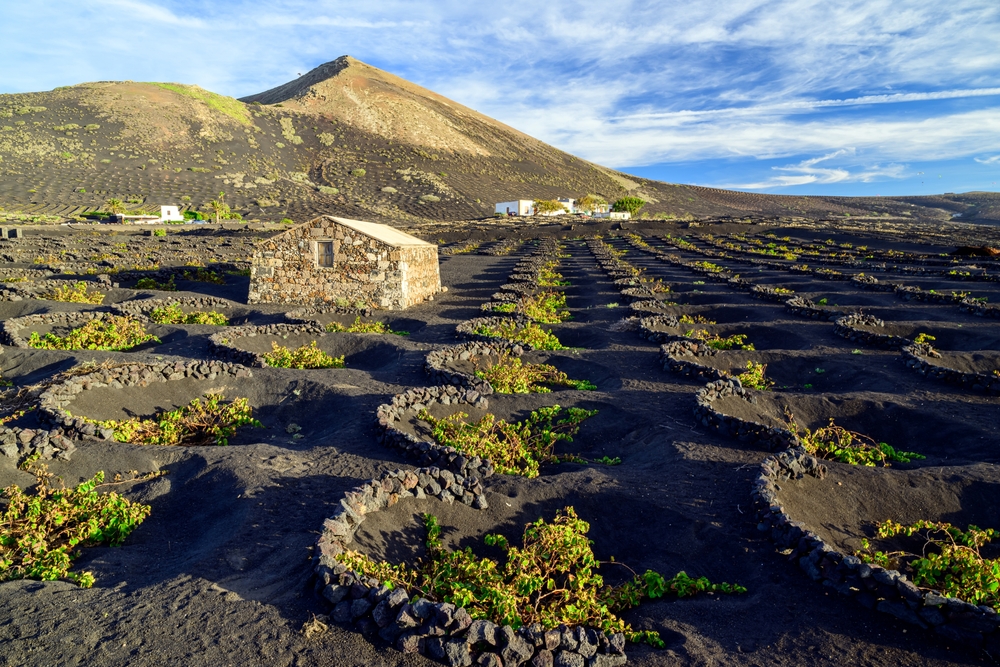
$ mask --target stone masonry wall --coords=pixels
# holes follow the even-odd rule
[[[254,254],[251,270],[250,303],[280,303],[318,305],[326,303],[394,310],[401,310],[441,291],[435,247],[396,247],[372,238],[327,218],[320,218],[309,224],[302,225],[262,243]],[[317,265],[315,242],[331,240],[334,245],[334,267],[325,267]]]

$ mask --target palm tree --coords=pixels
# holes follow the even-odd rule
[[[125,213],[126,209],[124,202],[120,199],[116,198],[111,198],[106,201],[104,208],[106,212],[113,214],[121,214]]]
[[[225,193],[220,191],[218,199],[212,200],[206,204],[206,207],[212,211],[216,222],[219,223],[221,218],[228,218],[231,211],[230,207],[224,202]]]

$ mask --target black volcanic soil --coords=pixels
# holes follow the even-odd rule
[[[94,572],[96,585],[86,590],[66,582],[12,581],[0,585],[0,665],[168,665],[427,666],[434,664],[337,625],[311,640],[300,633],[303,623],[330,610],[313,592],[310,560],[319,529],[346,491],[384,470],[413,465],[376,442],[375,408],[409,387],[430,385],[423,361],[429,350],[456,342],[455,325],[475,316],[531,247],[508,257],[457,255],[441,258],[442,281],[450,290],[433,301],[385,318],[409,337],[331,334],[321,340],[348,360],[348,368],[311,371],[254,368],[253,377],[220,383],[180,380],[125,392],[103,387],[80,394],[70,410],[96,419],[144,413],[183,404],[212,387],[249,399],[265,428],[242,431],[227,447],[145,447],[85,439],[70,461],[50,465],[69,484],[98,472],[169,470],[155,481],[119,486],[117,491],[152,506],[151,516],[118,548],[87,548],[74,567]],[[550,327],[574,352],[530,352],[528,360],[551,363],[572,377],[597,383],[596,391],[491,398],[490,411],[516,418],[543,404],[598,408],[565,451],[622,458],[621,465],[562,464],[547,466],[536,480],[496,476],[487,481],[488,511],[428,501],[403,504],[370,516],[358,537],[359,549],[397,561],[421,554],[420,512],[438,515],[448,545],[477,547],[487,532],[518,536],[524,524],[570,504],[589,523],[597,556],[672,576],[677,571],[746,585],[748,594],[650,602],[625,614],[632,624],[662,632],[667,648],[628,647],[630,665],[933,665],[990,663],[991,657],[928,635],[841,598],[811,581],[756,528],[749,488],[766,453],[701,429],[691,415],[698,383],[661,370],[656,346],[615,325],[631,312],[576,230],[546,229],[566,238],[562,267],[572,321]],[[792,516],[844,548],[851,548],[870,522],[886,519],[936,518],[1000,528],[994,516],[1000,423],[997,399],[921,377],[903,365],[900,353],[861,348],[833,334],[833,325],[793,317],[779,304],[764,302],[632,247],[612,232],[604,240],[628,252],[624,258],[678,288],[672,313],[700,313],[720,323],[709,328],[727,334],[746,332],[758,350],[723,352],[707,362],[731,370],[751,360],[765,363],[776,386],[751,405],[729,400],[718,405],[738,416],[780,423],[786,405],[804,427],[824,426],[828,419],[904,449],[922,452],[927,459],[886,469],[856,469],[832,464],[828,479],[783,484],[780,494]],[[948,305],[922,303],[775,269],[756,270],[734,261],[731,268],[756,281],[864,303],[891,326],[936,323],[945,363],[955,355],[994,355],[996,325]],[[19,386],[39,381],[88,360],[206,359],[212,327],[178,326],[169,343],[132,353],[64,352],[2,348],[1,374]],[[39,236],[6,243],[4,252],[26,256],[57,251],[64,236]],[[90,307],[29,300],[0,303],[0,317]],[[247,278],[232,275],[225,285],[185,284],[186,290],[246,301]],[[0,461],[0,484],[29,485],[33,480],[7,458]],[[252,323],[280,321],[285,308],[244,306]],[[214,250],[229,237],[187,236],[193,254]],[[894,238],[871,229],[853,241],[894,248]],[[650,233],[647,242],[690,260],[704,259],[699,253],[670,249]],[[163,298],[167,293],[121,290],[123,296]],[[978,293],[987,283],[957,283]],[[937,290],[956,286],[941,277]],[[624,575],[611,568],[609,582]]]

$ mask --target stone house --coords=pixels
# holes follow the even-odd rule
[[[385,225],[330,216],[320,216],[258,244],[252,260],[249,303],[334,304],[400,310],[421,302],[441,291],[437,246]]]

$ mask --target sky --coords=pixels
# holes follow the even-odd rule
[[[431,89],[580,157],[646,178],[752,191],[788,194],[891,195],[997,190],[1000,183],[1000,1],[991,0],[714,0],[710,2],[575,0],[476,2],[453,0],[86,0],[10,0],[0,5],[0,93],[31,92],[98,79],[183,82],[236,97],[266,90],[344,53]]]

